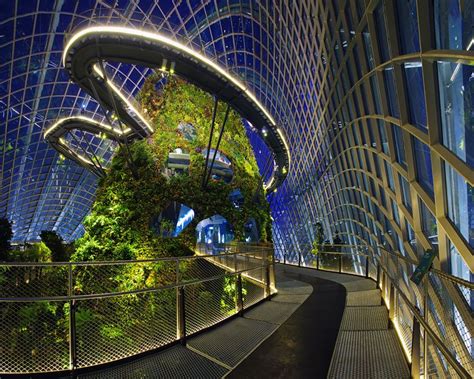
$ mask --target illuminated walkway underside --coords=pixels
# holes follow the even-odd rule
[[[63,63],[73,81],[94,98],[106,109],[114,112],[117,116],[130,130],[123,130],[127,138],[144,138],[153,133],[153,128],[141,113],[137,106],[133,105],[103,73],[103,61],[126,63],[156,68],[169,66],[171,71],[206,91],[217,96],[219,100],[230,104],[241,116],[249,121],[260,133],[273,155],[274,163],[274,170],[268,182],[264,185],[268,192],[278,187],[284,180],[289,169],[290,161],[289,149],[283,134],[270,114],[243,83],[214,62],[191,49],[171,39],[159,34],[124,27],[106,26],[97,26],[82,30],[73,35],[67,43],[63,56]],[[66,146],[67,142],[59,138],[74,126],[93,133],[103,132],[109,137],[119,137],[119,132],[99,127],[95,130],[91,127],[93,120],[85,121],[81,127],[81,119],[76,118],[72,121],[68,119],[59,120],[45,132],[45,138],[60,152],[85,167],[95,171],[95,167],[89,158],[82,156],[76,151]]]

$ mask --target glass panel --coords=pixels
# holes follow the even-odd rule
[[[376,75],[372,75],[370,78],[370,83],[375,106],[375,112],[378,114],[382,114],[382,108],[380,100],[380,93],[377,81],[377,79]]]
[[[429,147],[417,139],[412,137],[416,166],[416,172],[418,181],[425,190],[433,197],[433,178],[431,164],[431,156]]]
[[[391,165],[387,163],[388,162],[384,160],[385,167],[388,181],[389,187],[392,191],[395,191],[395,188],[393,174]]]
[[[402,192],[403,202],[407,209],[411,212],[412,207],[411,202],[410,188],[409,184],[405,178],[399,174],[399,179]]]
[[[434,12],[436,35],[436,40],[437,48],[442,49],[460,50],[465,49],[471,43],[472,37],[472,23],[473,25],[472,15],[474,11],[474,1],[454,0],[447,1],[445,0],[435,0],[434,7]],[[463,11],[461,13],[461,3],[463,7]]]
[[[393,135],[394,137],[394,142],[396,150],[396,159],[398,163],[399,163],[406,169],[407,165],[405,155],[405,149],[403,139],[402,129],[396,125],[392,124]]]
[[[400,41],[400,47],[402,54],[414,53],[420,51],[418,30],[416,0],[396,0],[397,13]]]
[[[398,98],[396,89],[395,84],[393,67],[391,66],[384,70],[384,78],[389,108],[389,114],[394,117],[399,119],[399,113]]]
[[[468,184],[464,178],[460,175],[447,163],[445,163],[445,172],[448,212],[448,216],[460,232],[464,237],[471,247],[474,247],[474,188]]]
[[[474,73],[474,67],[450,62],[437,62],[440,99],[440,105],[443,136],[443,144],[471,167],[474,167],[474,128],[471,126],[474,125],[474,80],[472,80]]]
[[[420,199],[420,208],[422,224],[422,230],[426,237],[430,240],[432,244],[438,244],[437,226],[436,219],[425,204]]]
[[[393,217],[395,221],[399,226],[400,222],[399,213],[397,204],[393,201],[391,201],[392,207],[392,208]]]
[[[364,50],[365,50],[366,57],[368,64],[370,70],[373,70],[375,66],[371,41],[370,34],[366,28],[363,33]]]
[[[423,83],[423,79],[421,62],[404,63],[404,71],[406,83],[406,88],[409,111],[409,117],[410,123],[416,126],[423,131],[427,131],[426,110]]]
[[[379,131],[379,133],[382,145],[382,149],[385,154],[389,155],[389,147],[384,123],[383,120],[377,119],[377,123]]]
[[[451,274],[458,277],[466,280],[472,282],[474,281],[474,276],[467,265],[463,258],[453,244],[449,240],[449,250],[451,269]],[[474,304],[474,291],[462,291],[463,294],[466,300],[471,307],[471,310]]]
[[[375,24],[377,31],[378,43],[380,51],[381,57],[380,57],[382,62],[386,61],[390,59],[390,55],[388,43],[387,38],[387,34],[385,26],[384,9],[384,3],[381,1],[375,10],[374,15]]]

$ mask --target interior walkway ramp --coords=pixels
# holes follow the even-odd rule
[[[278,294],[271,299],[263,302],[244,313],[242,317],[237,317],[188,339],[185,346],[177,344],[169,348],[123,364],[79,375],[83,378],[295,378],[409,378],[409,368],[402,349],[394,330],[390,328],[387,310],[381,303],[380,292],[372,280],[348,275],[325,272],[291,266],[276,265],[276,272]]]

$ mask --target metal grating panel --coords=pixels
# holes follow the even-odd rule
[[[289,303],[270,301],[268,301],[250,310],[245,313],[245,318],[260,320],[279,325],[283,324],[299,307],[302,304],[293,303]]]
[[[234,367],[249,354],[279,326],[267,322],[242,318],[236,318],[228,323],[208,332],[192,338],[187,342],[191,347],[224,363],[229,366]]]
[[[176,314],[175,289],[158,290],[158,293],[146,293],[80,301],[78,303],[76,314],[77,352],[77,367],[86,367],[116,360],[134,355],[166,345],[176,339]]]
[[[405,378],[410,378],[409,370],[401,348],[394,330],[380,330],[376,331],[340,331],[330,368],[328,378],[335,378],[339,379],[344,378],[392,378],[396,379]]]
[[[381,297],[380,290],[374,289],[375,290],[370,290],[354,292],[347,292],[346,299],[346,306],[350,307],[353,306],[376,306],[381,305]]]
[[[236,282],[235,277],[231,276],[225,277],[197,284],[190,285],[185,287],[186,333],[188,335],[213,325],[236,313]]]
[[[273,298],[272,301],[276,302],[289,303],[295,303],[300,304],[304,302],[310,295],[303,294],[301,295],[297,294],[293,295],[289,294],[279,294]]]
[[[242,277],[243,295],[243,308],[247,308],[264,299],[265,295],[265,290],[262,284],[257,284],[253,281]],[[262,270],[253,270],[249,272],[250,277],[255,277],[255,274]]]
[[[84,379],[119,378],[123,379],[128,378],[132,379],[141,378],[187,378],[191,379],[198,378],[208,379],[215,378],[221,378],[228,370],[221,366],[181,346],[176,346],[153,355],[136,360],[130,363],[88,374],[81,375],[77,376]]]
[[[374,306],[370,307],[346,307],[340,328],[342,330],[383,330],[388,328],[388,312],[385,306]]]
[[[370,280],[364,279],[360,279],[354,281],[342,283],[348,292],[357,291],[362,291],[366,290],[375,289],[376,287],[376,283]]]
[[[69,364],[67,338],[68,334],[67,327],[63,321],[64,312],[67,306],[65,302],[25,302],[17,303],[13,302],[5,303],[0,303],[0,372],[22,373],[37,372],[44,372],[67,369]]]
[[[292,281],[288,281],[278,282],[277,287],[279,295],[280,294],[306,294],[310,295],[313,291],[313,287],[309,284],[302,282],[294,280],[290,280]]]

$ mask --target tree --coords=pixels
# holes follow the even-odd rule
[[[42,231],[40,234],[40,238],[51,251],[51,257],[53,262],[62,262],[69,261],[69,257],[66,250],[62,237],[58,233],[54,231]]]
[[[315,235],[316,233],[315,239],[313,242],[313,249],[310,251],[315,255],[316,255],[321,252],[321,246],[323,243],[325,237],[324,234],[324,230],[322,224],[318,221],[315,225]]]
[[[7,260],[11,246],[10,241],[13,236],[12,225],[8,219],[4,218],[0,218],[0,261],[4,261]]]

